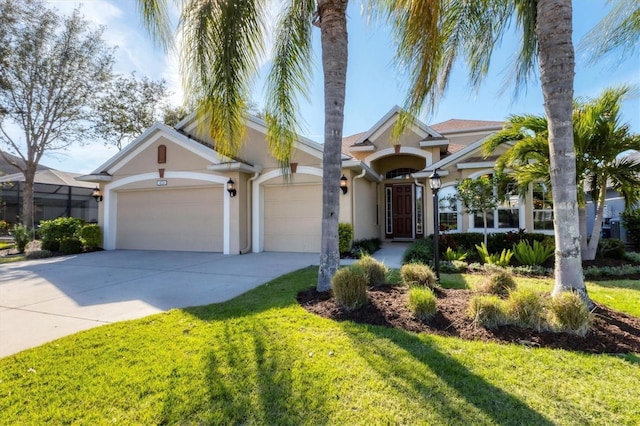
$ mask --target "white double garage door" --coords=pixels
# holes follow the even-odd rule
[[[116,237],[116,249],[128,249],[223,252],[223,197],[228,196],[222,186],[190,188],[166,188],[150,190],[121,191],[117,192]],[[320,252],[322,192],[320,183],[299,185],[265,186],[263,191],[262,228],[256,232],[263,232],[263,251],[298,252]],[[231,218],[232,222],[239,219]]]

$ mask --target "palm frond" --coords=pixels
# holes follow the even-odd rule
[[[267,102],[266,106],[267,138],[271,152],[279,162],[281,168],[286,169],[289,165],[298,128],[298,105],[296,95],[301,94],[307,98],[310,78],[312,73],[312,19],[316,3],[312,0],[292,0],[280,19],[276,32],[276,39],[273,64],[267,79]]]
[[[250,88],[252,79],[256,73],[263,50],[263,44],[266,12],[263,7],[264,0],[231,1],[215,0],[191,0],[183,6],[179,29],[182,33],[181,60],[185,91],[188,99],[194,101],[197,106],[198,119],[208,124],[209,137],[213,140],[217,151],[226,156],[232,156],[239,151],[245,132],[244,120],[247,107],[246,101]]]
[[[591,61],[594,62],[600,57],[621,48],[620,56],[627,56],[632,55],[638,47],[638,38],[640,34],[640,3],[636,0],[617,0],[610,12],[586,35],[579,45],[580,49],[587,50],[590,54]]]
[[[173,34],[170,21],[167,4],[166,0],[139,0],[138,3],[139,12],[142,18],[143,24],[154,40],[156,41],[166,50],[173,46]]]

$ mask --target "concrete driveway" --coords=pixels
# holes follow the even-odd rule
[[[79,331],[118,321],[138,318],[175,308],[222,302],[231,299],[276,277],[312,264],[318,264],[319,255],[304,253],[266,253],[226,256],[214,253],[117,250],[0,265],[0,358]]]

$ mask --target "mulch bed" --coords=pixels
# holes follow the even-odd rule
[[[469,300],[474,293],[470,290],[450,289],[437,289],[437,313],[431,320],[424,322],[415,318],[406,307],[408,287],[381,287],[368,290],[369,303],[361,308],[351,311],[339,308],[329,293],[318,293],[314,288],[298,293],[298,302],[308,311],[338,321],[347,321],[384,326],[420,333],[428,333],[479,341],[503,343],[515,343],[530,347],[540,347],[559,348],[590,353],[640,353],[640,319],[597,304],[594,313],[595,318],[591,330],[584,338],[567,333],[539,332],[514,326],[502,326],[492,331],[476,325],[465,314]]]

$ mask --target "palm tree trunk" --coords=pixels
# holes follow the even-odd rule
[[[348,52],[347,45],[348,40],[346,22],[346,11],[348,0],[319,0],[318,5],[319,24],[321,31],[322,63],[323,63],[325,103],[325,131],[323,161],[323,202],[321,248],[317,287],[317,291],[322,292],[331,290],[331,281],[340,264],[338,239],[339,201],[341,169],[341,154]]]
[[[572,122],[573,92],[575,57],[572,41],[572,7],[571,0],[538,0],[537,7],[536,35],[538,42],[538,54],[541,83],[548,118],[550,149],[550,164],[554,217],[554,229],[556,245],[555,258],[555,278],[554,295],[566,291],[573,291],[579,294],[586,302],[591,303],[585,286],[581,262],[580,238],[578,214],[576,175],[576,160],[574,146]]]
[[[579,218],[580,240],[581,252],[582,256],[582,260],[585,260],[585,256],[587,251],[587,234],[586,211],[586,206],[582,205],[579,205],[578,210]]]
[[[591,237],[590,237],[587,249],[587,253],[583,256],[584,260],[594,260],[596,256],[600,235],[602,229],[602,225],[604,209],[604,205],[606,198],[606,184],[603,184],[600,188],[598,196],[597,205],[597,209],[594,221],[594,225],[592,231]]]

